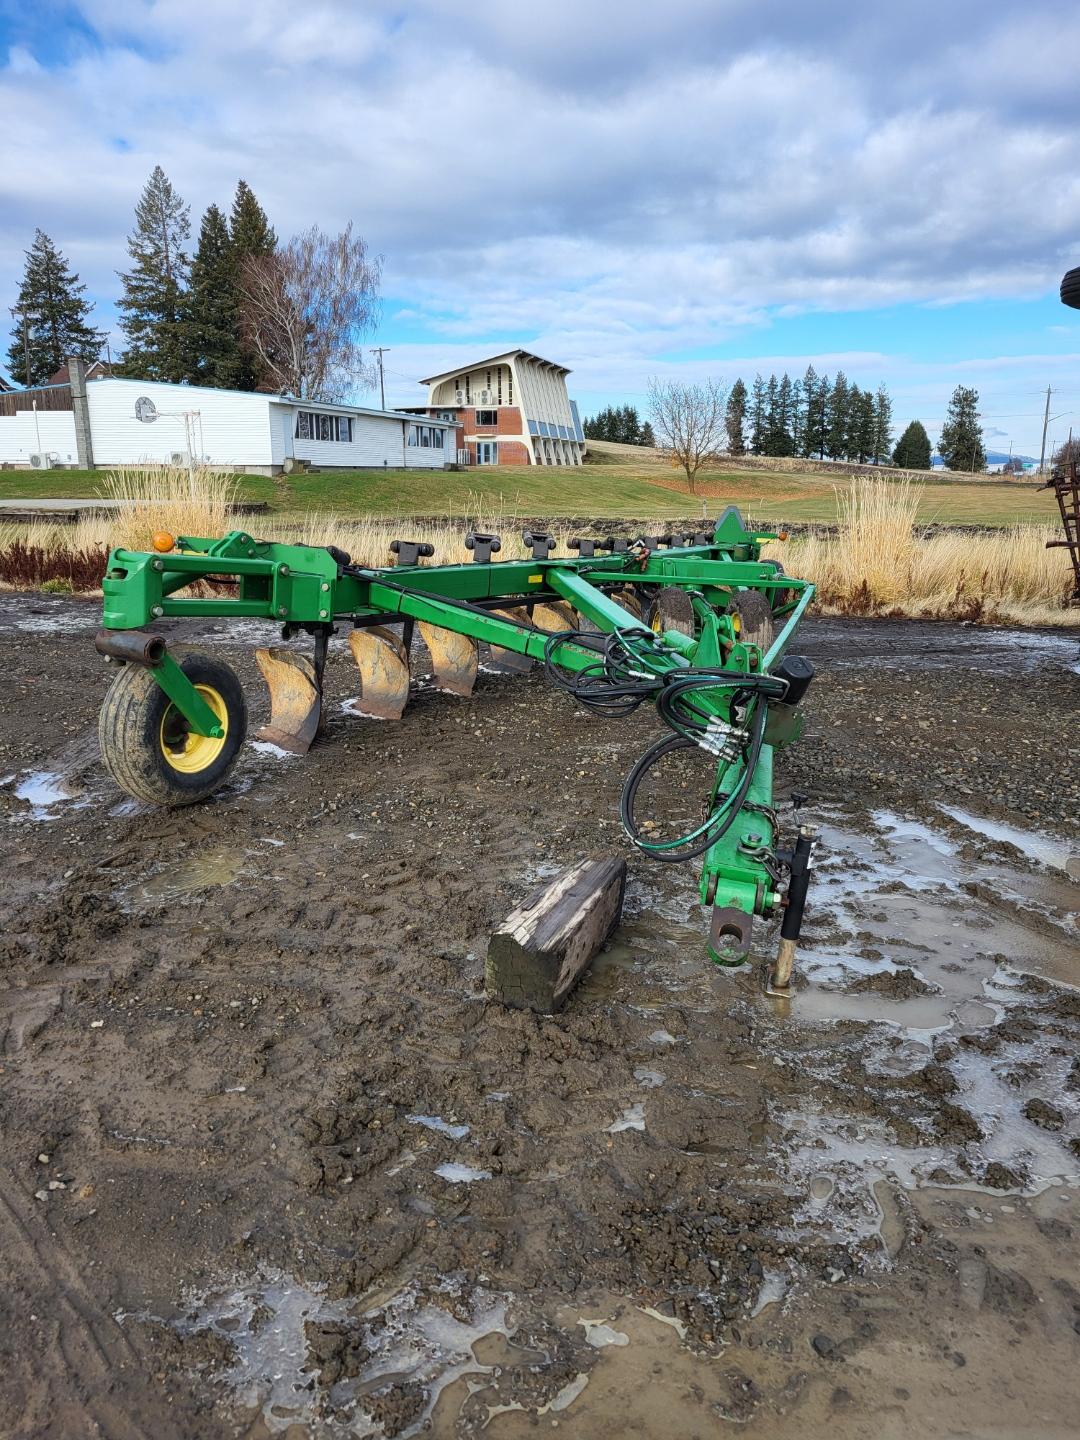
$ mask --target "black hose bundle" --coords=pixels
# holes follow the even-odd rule
[[[769,699],[783,699],[789,689],[786,680],[759,673],[726,670],[718,667],[688,667],[657,674],[647,669],[647,658],[634,652],[634,640],[652,644],[652,637],[632,631],[633,640],[617,631],[602,637],[599,632],[574,630],[553,634],[545,644],[544,666],[548,679],[595,713],[615,717],[633,713],[645,700],[654,699],[658,714],[674,734],[660,738],[639,759],[628,774],[620,799],[620,818],[628,836],[644,853],[666,863],[683,862],[699,857],[722,837],[734,822],[749,790],[762,748]],[[679,749],[702,747],[725,759],[724,748],[738,745],[738,754],[727,754],[728,767],[741,762],[742,773],[738,784],[727,793],[714,789],[716,800],[707,818],[690,833],[671,841],[648,841],[643,836],[634,814],[637,795],[644,778],[659,762]],[[718,721],[716,714],[700,705],[702,694],[719,689],[732,690],[730,713],[753,708],[748,730],[743,733]],[[575,673],[558,666],[555,653],[563,643],[572,643],[596,652],[598,660]],[[718,737],[718,749],[704,743],[710,732]]]

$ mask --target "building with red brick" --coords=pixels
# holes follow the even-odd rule
[[[565,379],[570,370],[520,348],[422,380],[428,387],[428,404],[415,410],[437,419],[456,421],[458,462],[473,465],[579,465],[584,461],[585,439],[576,403],[569,398]]]

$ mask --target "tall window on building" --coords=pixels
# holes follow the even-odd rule
[[[503,402],[503,367],[499,366],[497,372],[497,402],[500,407]]]
[[[513,405],[513,378],[512,371],[508,366],[507,377],[507,403]]]
[[[352,441],[352,417],[332,415],[305,411],[298,411],[296,420],[295,439],[348,443]]]

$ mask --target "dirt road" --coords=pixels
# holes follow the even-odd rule
[[[781,791],[802,790],[825,836],[795,999],[786,1007],[761,995],[758,975],[710,968],[691,874],[634,858],[625,921],[564,1014],[550,1020],[503,1010],[482,997],[483,952],[491,926],[553,869],[589,854],[625,854],[616,816],[618,787],[657,722],[583,717],[539,676],[484,675],[469,702],[421,688],[398,726],[362,720],[342,705],[357,689],[344,657],[330,669],[330,733],[303,762],[250,747],[218,800],[187,812],[152,812],[124,799],[99,769],[92,729],[109,674],[92,650],[95,607],[40,597],[0,597],[0,656],[6,680],[0,730],[0,1215],[0,1434],[16,1436],[455,1436],[710,1437],[736,1421],[746,1436],[1074,1436],[1080,1334],[1080,1010],[1076,872],[1080,779],[1072,743],[1080,685],[1074,639],[906,623],[810,622],[801,647],[818,664],[807,737],[779,763]],[[215,646],[242,672],[259,722],[258,673],[235,632],[187,629],[184,639]]]

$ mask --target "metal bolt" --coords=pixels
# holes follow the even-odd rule
[[[763,836],[757,832],[750,832],[745,836],[747,844],[756,845],[761,845]]]
[[[160,605],[155,605],[151,608],[151,612],[155,617],[159,617],[163,615],[163,607]]]
[[[320,613],[320,618],[327,618],[329,612],[325,609],[321,609],[319,613]]]
[[[152,562],[152,568],[157,571],[162,571],[164,567],[163,561],[159,559],[154,559]]]
[[[321,592],[328,592],[330,587],[328,583],[324,582],[321,586]]]
[[[279,566],[279,575],[283,576],[287,576],[289,573],[289,567],[286,563]]]
[[[277,613],[279,617],[285,617],[288,612],[286,606],[283,605],[278,607]]]

